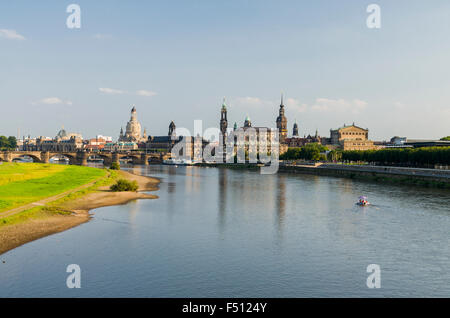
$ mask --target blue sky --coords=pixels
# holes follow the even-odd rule
[[[82,133],[86,138],[101,134],[117,137],[121,126],[125,126],[132,104],[136,105],[141,123],[151,135],[166,134],[171,119],[180,127],[192,129],[194,119],[202,119],[204,127],[218,126],[222,97],[227,97],[230,127],[236,121],[241,126],[247,114],[255,125],[274,127],[278,109],[280,92],[284,92],[289,131],[296,119],[302,136],[318,130],[320,135],[329,136],[329,129],[353,123],[370,129],[371,139],[382,140],[398,135],[414,138],[439,138],[450,134],[450,42],[448,36],[450,29],[450,2],[445,0],[423,1],[349,1],[182,0],[174,1],[1,1],[0,9],[0,135],[16,135],[19,127],[21,134],[54,136],[63,124],[67,131]],[[75,30],[66,28],[66,6],[75,2],[81,6],[81,29]],[[375,2],[381,6],[381,29],[367,29],[366,24],[366,6]]]

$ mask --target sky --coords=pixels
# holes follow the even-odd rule
[[[283,91],[289,131],[297,120],[300,135],[314,134],[317,128],[319,135],[329,136],[330,129],[353,123],[369,130],[369,139],[387,140],[396,135],[412,138],[434,139],[450,135],[450,2],[446,0],[422,1],[359,1],[220,0],[110,1],[0,1],[0,135],[55,136],[62,125],[68,132],[81,133],[86,139],[101,134],[116,137],[129,119],[132,105],[136,106],[139,120],[149,135],[166,135],[170,121],[193,132],[194,120],[203,120],[203,128],[218,127],[222,100],[226,98],[230,128],[236,121],[240,127],[248,114],[254,126],[274,127]],[[70,29],[65,25],[69,14],[65,9],[73,2],[81,7],[81,29]],[[367,6],[372,3],[379,4],[381,11],[381,29],[367,28]]]

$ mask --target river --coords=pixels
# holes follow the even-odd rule
[[[127,168],[135,173],[161,178],[160,190],[153,192],[160,197],[155,200],[138,200],[125,205],[96,209],[90,222],[64,232],[46,237],[19,247],[0,256],[0,297],[395,297],[450,296],[450,191],[444,190],[392,185],[321,176],[284,174],[262,175],[253,171],[210,168],[150,165]],[[66,288],[66,266],[77,263],[81,269],[81,289]],[[368,264],[379,264],[381,271],[381,289],[369,289],[366,284]],[[354,204],[360,195],[367,195],[373,206],[359,207]]]

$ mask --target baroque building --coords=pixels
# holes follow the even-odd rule
[[[147,134],[145,130],[143,135],[141,135],[141,126],[137,118],[137,114],[136,109],[133,105],[133,107],[131,111],[131,117],[126,126],[126,130],[124,134],[122,127],[121,129],[118,141],[121,142],[134,142],[138,143],[141,142],[145,142],[147,138]]]
[[[330,129],[330,144],[339,146],[344,150],[368,150],[377,149],[377,146],[374,145],[374,142],[368,139],[368,134],[369,130],[357,126],[353,123],[352,125],[348,126],[344,125],[344,126],[337,129]]]

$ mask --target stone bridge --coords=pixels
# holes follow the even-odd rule
[[[32,158],[34,162],[45,163],[49,163],[51,158],[64,156],[69,159],[69,164],[83,165],[87,165],[89,159],[101,157],[105,166],[109,166],[114,162],[119,162],[120,159],[127,158],[132,160],[133,164],[139,164],[148,165],[149,161],[159,163],[170,156],[170,154],[162,153],[151,153],[131,152],[127,153],[113,152],[54,152],[29,151],[7,151],[3,152],[0,152],[0,161],[11,162],[16,159],[28,156]]]

